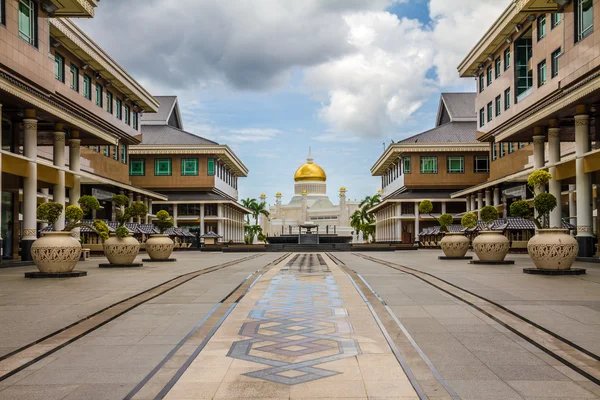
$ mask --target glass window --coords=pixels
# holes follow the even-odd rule
[[[543,60],[543,61],[539,63],[537,68],[538,74],[538,87],[545,85],[547,81],[547,73],[546,60]]]
[[[138,116],[139,116],[138,112],[134,111],[133,113],[132,124],[133,129],[138,130]]]
[[[497,96],[495,99],[495,115],[498,116],[501,114],[501,96]]]
[[[559,58],[562,53],[561,49],[559,48],[552,53],[551,58],[551,74],[552,78],[556,77],[558,75],[559,71]]]
[[[70,88],[78,92],[79,92],[79,69],[73,64],[71,64],[70,69],[71,75]]]
[[[121,145],[121,161],[123,164],[127,164],[127,146],[125,145]]]
[[[118,161],[119,159],[119,146],[113,146],[113,159]]]
[[[497,144],[493,143],[491,144],[492,160],[493,161],[495,161],[497,158],[497,150],[496,145]]]
[[[54,67],[55,73],[55,78],[60,81],[64,83],[65,81],[65,58],[58,54],[55,54],[55,64],[54,62],[55,68]]]
[[[579,41],[583,39],[593,32],[593,20],[594,16],[593,5],[593,0],[575,0],[574,4],[576,13],[575,23],[576,35],[576,41]]]
[[[546,16],[547,15],[543,14],[537,19],[537,37],[538,41],[542,39],[546,36]]]
[[[0,24],[5,25],[6,25],[6,9],[5,0],[0,0]]]
[[[36,4],[31,0],[19,0],[18,11],[18,21],[19,37],[27,42],[32,45],[36,46]]]
[[[127,125],[130,125],[130,107],[129,105],[125,105],[124,110],[124,115],[125,119],[124,120]]]
[[[106,111],[111,114],[113,114],[113,97],[112,93],[107,91],[106,94]]]
[[[510,66],[511,61],[511,57],[510,46],[504,50],[504,70],[507,70]]]
[[[208,159],[207,170],[207,175],[212,176],[216,175],[215,174],[215,160],[214,158],[210,158]]]
[[[172,174],[172,166],[171,159],[155,159],[155,176],[171,176]]]
[[[492,120],[493,116],[493,107],[492,102],[489,102],[487,105],[487,121],[489,122]]]
[[[98,152],[99,154],[100,150],[100,146],[93,146],[93,150],[94,152]]]
[[[505,152],[505,144],[503,143],[499,143],[500,155],[500,157],[504,157],[506,153]]]
[[[508,88],[504,91],[504,109],[506,110],[510,108],[511,102],[511,90],[512,89]]]
[[[420,159],[420,173],[423,174],[437,174],[438,170],[438,160],[436,156],[427,156],[423,157],[423,155]]]
[[[489,157],[487,156],[475,156],[474,159],[474,172],[479,173],[485,173],[489,172]]]
[[[103,97],[103,91],[102,86],[98,83],[97,82],[95,87],[96,91],[96,105],[100,107],[102,107],[103,100],[102,95]]]
[[[181,175],[184,176],[197,176],[198,174],[198,159],[196,158],[187,158],[181,160]]]
[[[532,57],[532,49],[531,30],[528,30],[524,35],[515,42],[516,54],[516,71],[517,101],[519,101],[526,97],[530,94],[533,87],[533,71],[530,67],[530,61]]]
[[[525,147],[526,143],[524,142],[519,142],[518,144],[518,148],[520,149],[524,147]]]
[[[86,99],[91,100],[92,96],[91,91],[91,79],[89,76],[85,75],[84,74],[83,81],[83,94]]]
[[[118,99],[115,99],[116,116],[120,121],[122,118],[122,104],[121,100],[117,98]]]
[[[501,73],[501,60],[499,56],[495,61],[495,78],[498,79]]]
[[[562,20],[563,14],[561,13],[552,13],[551,16],[551,29],[553,29],[558,25],[559,25]]]
[[[104,146],[104,153],[103,151],[104,156],[105,156],[109,157],[110,155],[110,147],[108,146]]]
[[[406,174],[410,174],[411,172],[411,158],[409,157],[403,157],[403,165],[404,173]]]
[[[479,92],[483,92],[485,84],[485,79],[483,74],[480,74],[479,79]]]
[[[447,157],[447,169],[448,173],[464,173],[464,156],[451,156]]]
[[[490,66],[488,66],[487,71],[487,84],[488,86],[492,84],[493,75],[492,71],[492,67]]]
[[[515,150],[514,142],[509,142],[508,148],[508,152],[509,154],[514,152]]]
[[[479,112],[479,126],[482,127],[485,125],[485,112],[484,108],[481,108]]]
[[[145,159],[131,159],[130,162],[129,175],[132,176],[144,176],[145,174]]]

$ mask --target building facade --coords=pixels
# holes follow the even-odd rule
[[[300,225],[309,224],[318,226],[320,234],[328,233],[351,237],[353,230],[350,226],[350,217],[359,207],[359,202],[346,200],[346,187],[341,187],[339,193],[339,204],[333,204],[327,195],[326,173],[314,160],[309,150],[307,162],[298,168],[294,176],[294,195],[288,204],[282,204],[282,194],[278,192],[275,197],[275,204],[269,207],[269,219],[262,216],[260,223],[264,233],[270,236],[277,236],[285,234],[297,234]],[[262,194],[260,199],[266,202],[266,195]]]
[[[131,185],[126,172],[128,167],[127,147],[138,142],[140,115],[145,112],[157,112],[159,103],[152,96],[69,19],[79,17],[92,18],[97,0],[63,0],[59,1],[1,0],[0,59],[0,95],[2,140],[0,154],[2,168],[1,185],[2,192],[1,215],[2,254],[4,258],[31,260],[30,248],[43,224],[37,222],[36,209],[39,202],[55,201],[65,205],[76,204],[81,194],[93,194],[99,197],[104,208],[95,217],[108,219],[112,217],[111,195],[117,193],[128,193],[131,198],[165,200],[166,196]],[[61,229],[65,224],[61,218],[54,228]]]
[[[165,210],[173,216],[175,227],[198,228],[201,236],[212,231],[221,236],[220,240],[225,243],[244,243],[244,216],[250,211],[238,204],[238,188],[239,178],[248,176],[247,168],[229,147],[187,132],[183,128],[183,124],[177,98],[173,96],[156,96],[160,106],[156,114],[143,114],[141,121],[141,143],[129,147],[129,178],[133,184],[150,191],[157,192],[168,198],[154,201],[151,206],[153,216],[160,210]]]
[[[591,256],[594,251],[594,213],[598,219],[596,193],[600,167],[600,154],[598,132],[600,116],[600,0],[545,1],[539,0],[513,1],[461,63],[458,68],[461,77],[475,78],[477,85],[476,111],[478,116],[478,140],[491,146],[490,178],[484,183],[453,193],[452,198],[467,198],[467,204],[488,191],[500,193],[500,202],[491,202],[507,215],[511,201],[522,199],[532,200],[534,194],[526,188],[527,177],[533,170],[546,169],[554,176],[547,189],[559,200],[559,206],[551,213],[551,226],[559,227],[567,217],[576,227],[581,256]]]
[[[372,209],[376,218],[376,242],[414,243],[419,241],[419,234],[423,229],[437,224],[435,218],[445,213],[451,214],[458,220],[464,212],[475,208],[463,198],[451,198],[451,194],[457,190],[481,183],[487,180],[489,175],[489,161],[488,146],[477,141],[476,134],[475,93],[443,93],[440,98],[435,128],[392,144],[384,152],[371,169],[372,175],[381,177],[382,202]],[[420,215],[418,205],[423,200],[431,200],[434,207],[432,215]]]

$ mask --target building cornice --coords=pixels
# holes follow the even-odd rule
[[[73,17],[94,18],[94,8],[98,6],[98,0],[49,0],[59,8],[53,13],[57,17]]]
[[[157,112],[159,107],[158,101],[87,35],[74,23],[66,18],[49,18],[51,33],[61,41],[66,42],[65,46],[84,61],[90,65],[93,70],[100,73],[103,78],[108,80],[121,91],[138,104],[141,109],[147,112]]]

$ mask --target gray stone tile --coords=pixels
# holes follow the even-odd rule
[[[490,365],[489,368],[500,378],[505,381],[566,381],[571,379],[563,374],[553,367],[546,365]]]
[[[505,383],[499,380],[450,380],[449,383],[462,399],[467,400],[521,400],[523,399],[518,393]]]
[[[568,381],[563,382],[549,381],[508,381],[507,383],[514,389],[524,397],[532,397],[536,396],[545,397],[553,397],[580,398],[585,399],[598,398],[593,393],[585,389],[576,383]]]
[[[473,354],[486,365],[546,365],[545,362],[535,355],[526,351],[493,351],[485,350],[483,351],[473,351]]]
[[[81,384],[67,396],[63,400],[111,400],[124,398],[132,389],[132,384]]]
[[[10,386],[0,392],[0,400],[59,400],[64,398],[78,388],[77,385],[46,384],[47,385]]]
[[[480,362],[476,361],[468,364],[446,364],[436,363],[435,366],[442,376],[447,380],[477,380],[479,381],[500,380],[489,367]]]

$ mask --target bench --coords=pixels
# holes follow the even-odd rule
[[[90,254],[91,250],[88,248],[83,248],[81,254],[81,258],[79,258],[83,261],[88,261],[90,258]]]

